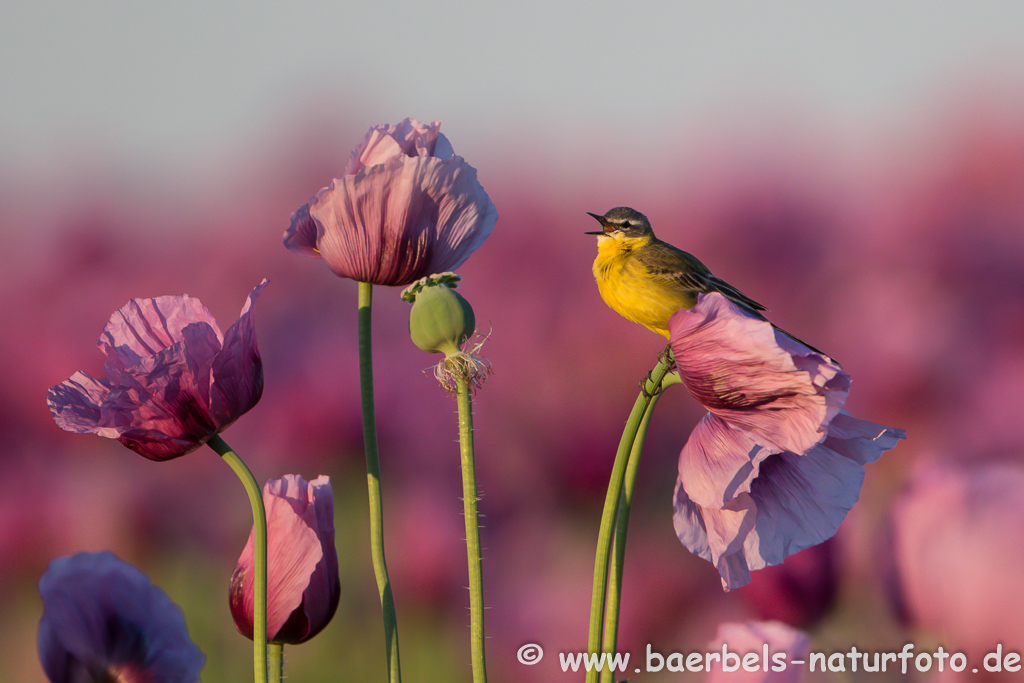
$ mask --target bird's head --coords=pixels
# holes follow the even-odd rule
[[[617,207],[610,210],[602,216],[594,213],[587,212],[603,226],[601,231],[586,232],[585,234],[597,235],[617,239],[632,239],[641,238],[653,234],[649,220],[645,215],[629,207]]]

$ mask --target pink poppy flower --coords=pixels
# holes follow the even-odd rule
[[[718,293],[703,295],[694,309],[678,311],[670,321],[670,342],[681,377],[692,395],[709,410],[694,430],[680,454],[674,520],[677,535],[687,548],[716,565],[727,591],[750,581],[750,571],[781,562],[786,556],[830,538],[858,498],[866,463],[872,462],[906,436],[903,431],[853,418],[843,408],[851,381],[837,363],[774,329],[770,323],[748,316]]]
[[[224,335],[201,301],[186,295],[131,300],[111,317],[98,343],[107,358],[104,368],[108,378],[98,380],[81,371],[48,391],[47,402],[58,426],[71,432],[96,434],[120,440],[124,445],[150,460],[163,461],[187,454],[230,425],[259,401],[263,386],[263,368],[257,346],[252,308],[267,279],[251,291],[238,319]]]
[[[360,145],[352,153],[343,175],[292,214],[290,225],[283,235],[286,248],[321,258],[337,276],[380,285],[404,286],[428,275],[457,269],[483,242],[492,231],[497,219],[497,211],[476,177],[476,170],[454,153],[446,137],[439,132],[440,122],[424,125],[411,118],[397,124],[372,127]]]
[[[268,530],[267,601],[267,633],[269,642],[296,644],[304,642],[319,633],[332,620],[340,598],[339,570],[335,541],[332,489],[327,476],[322,475],[309,482],[292,473],[278,480],[268,480],[263,491]],[[232,576],[229,595],[231,611],[238,631],[252,640],[253,634],[254,588],[252,577],[254,569],[254,537],[252,531]]]
[[[724,623],[719,626],[715,639],[708,647],[708,652],[717,652],[722,659],[711,662],[704,683],[799,683],[806,666],[790,664],[793,660],[806,661],[810,647],[810,640],[807,634],[777,621],[764,622]]]
[[[54,683],[85,681],[184,683],[197,682],[206,658],[190,639],[182,611],[138,569],[122,561],[109,552],[82,553],[53,560],[38,583],[44,607],[37,638],[40,660],[48,678]]]
[[[972,666],[976,666],[1000,644],[1003,655],[1024,650],[1024,611],[1016,608],[1024,602],[1024,589],[1019,572],[1024,559],[1024,466],[1017,462],[955,464],[930,461],[920,462],[908,487],[894,504],[891,514],[891,555],[895,564],[898,604],[910,625],[941,639],[947,650],[964,652]],[[1016,681],[1021,675],[1003,673]]]

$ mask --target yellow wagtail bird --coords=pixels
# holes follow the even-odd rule
[[[655,237],[648,218],[630,207],[615,207],[602,216],[587,212],[602,225],[602,230],[585,233],[597,236],[598,253],[593,265],[593,271],[601,296],[608,306],[624,317],[668,338],[669,334],[668,323],[671,316],[681,308],[689,309],[696,305],[700,293],[719,292],[744,311],[756,318],[767,321],[762,312],[768,309],[714,275],[697,257]],[[773,325],[776,329],[818,353],[827,355],[777,327]]]

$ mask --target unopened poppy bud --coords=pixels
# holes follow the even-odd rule
[[[268,481],[262,490],[267,522],[268,555],[267,574],[267,642],[295,645],[305,642],[322,631],[334,617],[340,598],[339,568],[335,540],[333,495],[328,476],[322,475],[309,482],[297,474],[288,474],[280,479]],[[229,605],[237,630],[251,640],[254,629],[254,531],[251,531],[230,581]]]
[[[402,299],[412,303],[410,318],[410,336],[417,347],[429,353],[444,353],[448,358],[460,354],[460,346],[475,332],[475,318],[473,310],[468,301],[454,290],[461,277],[453,273],[447,272],[422,278],[402,292]]]
[[[461,277],[451,271],[422,278],[403,290],[401,298],[413,305],[410,315],[410,336],[417,347],[429,353],[445,353],[445,358],[434,368],[434,374],[443,388],[452,393],[456,392],[459,379],[472,388],[480,388],[490,371],[490,365],[486,360],[475,355],[482,345],[482,340],[467,350],[461,348],[475,332],[475,315],[468,301],[454,290]]]

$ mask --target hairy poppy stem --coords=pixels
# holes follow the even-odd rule
[[[283,651],[283,643],[268,643],[268,653],[269,657],[268,664],[268,669],[269,683],[280,683],[283,679],[284,662]]]
[[[601,520],[595,561],[588,645],[588,653],[599,654],[605,642],[614,643],[615,635],[607,642],[604,634],[608,587],[608,578],[613,539],[616,534],[616,521],[619,515],[627,466],[636,445],[638,461],[643,438],[638,436],[644,417],[649,411],[669,369],[669,358],[660,359],[648,377],[643,390],[636,400],[620,440],[610,479]],[[618,588],[615,588],[615,620],[606,627],[613,633],[617,633]],[[599,671],[595,668],[586,675],[586,683],[597,683]],[[621,560],[616,571],[618,577],[616,583],[621,582]],[[624,552],[624,534],[619,545],[623,547],[615,552]]]
[[[383,525],[383,516],[377,434],[375,416],[373,380],[371,320],[372,306],[372,283],[358,282],[358,341],[363,428],[369,503],[371,556],[382,607],[389,683],[400,683],[401,679],[396,611],[385,559]]]
[[[465,378],[460,375],[457,379],[457,394],[461,464],[463,483],[463,494],[470,600],[470,626],[472,670],[474,683],[486,683],[483,587],[480,536],[479,532],[478,501],[475,471],[472,405],[471,389]]]
[[[253,620],[254,674],[256,683],[267,683],[267,536],[267,525],[262,490],[252,473],[241,459],[219,435],[215,435],[206,442],[231,468],[242,482],[250,501],[253,518],[254,550],[254,603]]]

